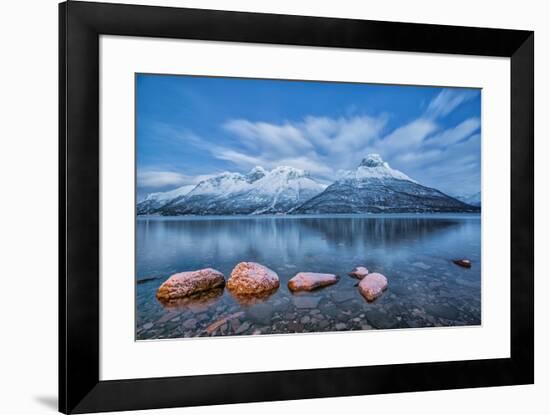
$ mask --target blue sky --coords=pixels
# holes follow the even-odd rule
[[[199,77],[138,74],[136,79],[137,163],[137,182],[138,200],[151,192],[170,190],[186,184],[192,184],[212,175],[225,171],[246,172],[256,165],[271,168],[281,165],[288,165],[306,170],[319,181],[329,183],[341,175],[343,171],[354,169],[368,153],[378,153],[394,168],[400,170],[422,184],[439,189],[450,194],[471,194],[480,190],[481,113],[481,90],[469,89],[362,84]]]

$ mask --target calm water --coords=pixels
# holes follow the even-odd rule
[[[476,325],[481,324],[480,215],[455,215],[384,215],[244,217],[215,217],[139,218],[137,222],[137,339],[148,339],[189,337],[213,335],[274,334],[286,333],[443,326]],[[218,290],[198,298],[188,299],[166,308],[156,300],[155,293],[160,284],[173,273],[213,266],[228,278],[233,267],[240,261],[257,261],[276,271],[281,281],[280,289],[268,298],[259,298],[241,304],[226,290]],[[367,303],[357,289],[357,280],[346,275],[349,271],[360,265],[366,266],[370,272],[381,272],[388,278],[389,286],[386,292],[373,303]],[[342,277],[337,284],[313,292],[296,295],[287,290],[287,281],[299,271],[334,273]],[[461,268],[450,261],[457,258],[467,258],[474,262],[471,269]],[[212,333],[205,331],[208,326],[229,316],[228,320]]]

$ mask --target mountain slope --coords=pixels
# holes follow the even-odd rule
[[[137,204],[137,214],[142,215],[154,213],[155,211],[169,202],[175,199],[180,198],[184,196],[190,192],[196,185],[186,185],[170,191],[164,192],[160,192],[148,194],[145,199],[141,202]]]
[[[349,172],[341,179],[328,186],[323,192],[304,203],[292,212],[298,214],[338,213],[369,213],[430,212],[471,212],[480,210],[445,194],[435,189],[421,185],[400,171],[392,169],[378,154],[372,154],[363,160],[356,170]]]
[[[465,203],[473,206],[480,207],[481,205],[481,192],[476,193],[464,196],[456,196],[457,199]]]
[[[185,215],[190,214],[201,215],[252,214],[275,213],[285,213],[303,203],[312,197],[323,191],[325,187],[308,176],[304,171],[286,166],[282,166],[269,171],[257,166],[245,175],[238,173],[223,173],[200,183],[190,192],[186,195],[176,199],[162,207],[158,212],[164,215]]]

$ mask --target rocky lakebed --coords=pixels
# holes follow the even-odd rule
[[[276,218],[266,221],[213,219],[192,221],[151,220],[138,222],[138,249],[147,249],[138,259],[138,277],[136,287],[136,340],[223,336],[273,334],[481,325],[481,277],[478,217],[407,218],[380,221],[376,218],[335,218],[318,222],[311,218],[290,222]],[[204,240],[205,231],[215,227],[218,240]],[[153,248],[164,241],[164,254],[160,256]],[[258,233],[264,231],[262,243],[252,243]]]

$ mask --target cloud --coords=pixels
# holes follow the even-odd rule
[[[140,171],[137,176],[138,186],[152,188],[159,188],[169,186],[179,186],[185,184],[187,177],[181,173],[166,171]]]
[[[192,176],[185,175],[181,173],[172,171],[139,171],[137,177],[137,182],[138,186],[143,188],[154,189],[170,187],[172,188],[190,184],[195,184],[201,181],[212,177],[212,174],[208,174]]]
[[[457,143],[462,140],[466,139],[479,129],[481,125],[480,119],[476,117],[471,118],[467,119],[455,126],[444,131],[429,138],[427,145],[432,144],[440,146],[444,145],[446,146],[450,146]]]
[[[444,89],[430,102],[426,111],[426,116],[433,118],[443,117],[449,114],[453,111],[460,105],[476,96],[477,91],[464,89]]]
[[[282,165],[287,165],[308,171],[319,180],[328,183],[340,177],[343,171],[355,169],[363,157],[370,153],[378,153],[394,167],[422,183],[448,191],[457,188],[465,188],[468,192],[479,191],[480,149],[480,134],[481,122],[479,117],[470,117],[452,125],[444,118],[463,104],[474,98],[479,91],[462,89],[456,90],[445,89],[432,99],[423,112],[405,124],[390,127],[391,114],[359,115],[355,112],[339,117],[317,116],[306,116],[297,120],[287,120],[276,123],[239,118],[226,120],[218,131],[212,130],[207,138],[187,129],[176,130],[165,126],[156,133],[157,139],[166,139],[170,136],[181,144],[193,147],[204,159],[205,173],[216,173],[214,165],[223,169],[243,172],[257,165],[270,169]],[[169,170],[172,166],[140,173],[137,184],[144,188],[159,188],[174,187],[198,182],[208,176],[189,176]],[[209,163],[208,158],[213,159],[218,163]]]
[[[379,138],[382,131],[387,123],[387,115],[378,117],[358,116],[334,118],[309,116],[300,121],[279,123],[256,122],[240,119],[230,120],[223,125],[223,129],[231,134],[243,148],[217,146],[212,148],[212,153],[216,158],[229,161],[243,169],[258,165],[270,168],[280,165],[287,165],[303,169],[323,177],[329,177],[338,169],[358,162],[365,147]]]
[[[436,131],[439,127],[432,120],[420,118],[396,129],[377,143],[378,151],[387,158],[391,158],[395,155],[405,150],[409,150],[421,146],[428,135]]]

